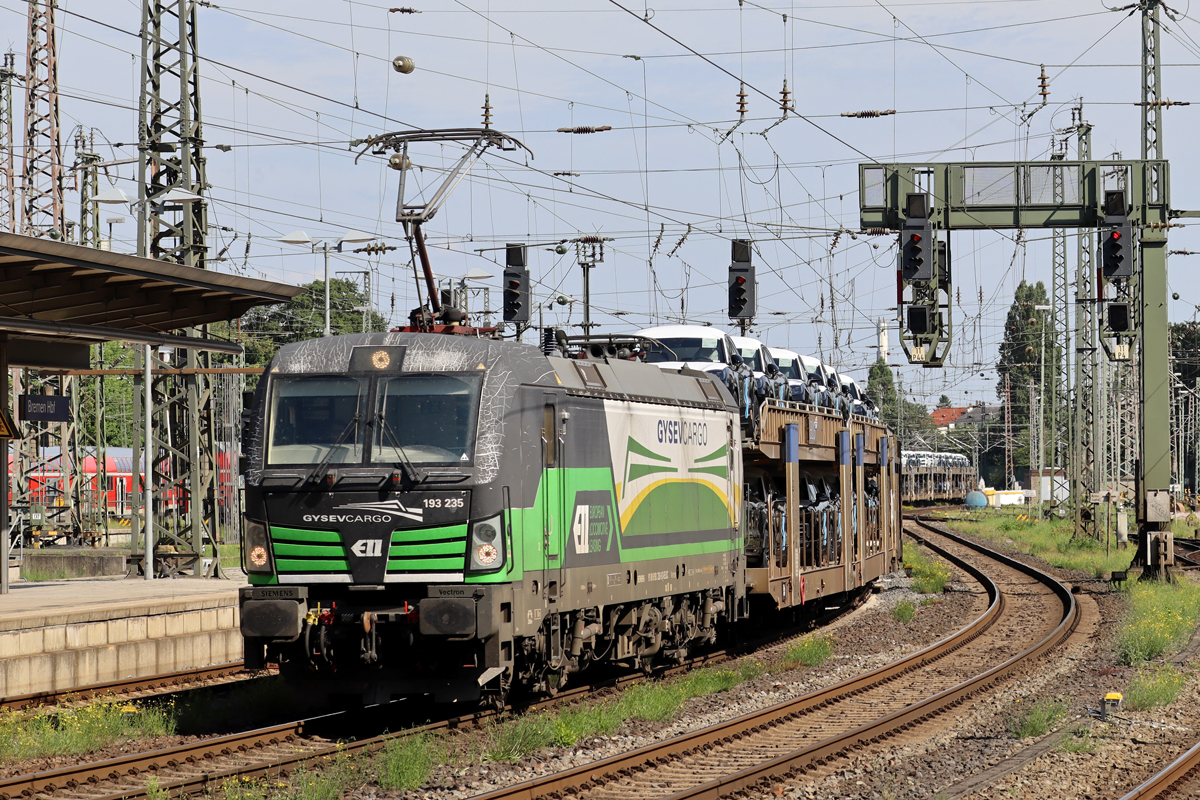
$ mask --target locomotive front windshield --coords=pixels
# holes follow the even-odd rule
[[[275,378],[271,404],[271,424],[267,460],[268,464],[317,464],[327,459],[331,464],[360,463],[363,457],[363,419],[366,379],[337,376],[296,376]]]
[[[415,464],[465,464],[472,461],[482,377],[474,375],[413,375],[379,380],[376,396],[377,423],[370,460],[374,463],[401,463],[406,460]]]

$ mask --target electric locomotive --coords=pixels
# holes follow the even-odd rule
[[[241,592],[240,609],[247,667],[276,661],[284,672],[316,676],[328,691],[371,703],[420,694],[438,701],[500,700],[513,687],[552,693],[591,662],[613,662],[642,669],[682,660],[690,649],[715,640],[719,627],[743,616],[748,609],[745,549],[742,528],[743,442],[738,405],[719,376],[685,369],[670,371],[622,358],[568,359],[525,344],[466,335],[397,332],[316,338],[282,347],[264,373],[244,420],[245,519],[242,560],[251,585]]]

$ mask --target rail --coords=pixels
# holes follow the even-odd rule
[[[630,752],[484,794],[478,800],[524,800],[580,794],[697,753],[769,731],[776,735],[780,727],[872,690],[889,691],[888,684],[908,673],[913,673],[939,661],[987,633],[1004,611],[1006,602],[995,583],[977,567],[930,541],[928,545],[972,576],[986,588],[991,602],[980,618],[944,640],[882,668],[785,703]],[[832,760],[881,742],[942,715],[997,683],[1024,661],[1032,660],[1064,640],[1074,628],[1079,610],[1069,590],[1052,577],[1015,560],[951,534],[936,532],[1047,585],[1062,603],[1062,613],[1050,635],[1010,659],[952,687],[869,722],[772,759],[671,794],[670,800],[712,800],[729,795],[758,791],[776,781],[795,778]],[[608,796],[621,791],[608,786]]]
[[[10,800],[86,787],[87,800],[138,800],[149,796],[143,778],[156,775],[159,789],[175,796],[205,794],[220,788],[225,780],[278,775],[332,753],[373,753],[384,747],[389,740],[419,733],[461,728],[513,710],[535,710],[580,699],[598,690],[623,688],[645,680],[647,676],[637,673],[570,688],[551,697],[499,710],[484,709],[396,732],[340,744],[307,738],[311,730],[347,717],[350,712],[337,712],[157,750],[131,753],[105,760],[0,779],[0,800]],[[714,664],[798,634],[798,629],[784,629],[735,647],[698,655],[683,664],[664,671],[667,675]],[[826,613],[813,624],[827,623],[860,604],[867,594],[866,590],[852,597],[846,607]],[[106,784],[113,786],[113,792],[103,793]],[[237,763],[251,758],[252,763]]]
[[[56,704],[66,699],[83,700],[107,696],[126,696],[136,692],[159,690],[176,691],[191,684],[208,680],[228,678],[246,672],[242,661],[228,663],[151,676],[114,681],[61,690],[57,690],[0,698],[0,709],[21,710]]]

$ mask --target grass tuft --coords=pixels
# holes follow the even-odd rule
[[[915,607],[913,603],[909,601],[902,601],[892,608],[892,615],[895,620],[904,624],[910,623],[915,617]]]
[[[258,780],[247,777],[225,779],[221,790],[225,800],[267,800],[270,793],[270,788],[265,781]]]
[[[407,789],[412,790],[424,786],[438,761],[438,756],[434,744],[434,737],[423,733],[389,740],[376,758],[376,770],[377,780],[381,787],[387,790]]]
[[[1126,706],[1132,710],[1146,710],[1160,706],[1169,705],[1177,700],[1187,681],[1187,675],[1177,667],[1168,664],[1153,668],[1149,667],[1137,670],[1126,693]]]
[[[145,790],[148,800],[170,800],[170,794],[168,790],[161,788],[157,776],[150,776],[147,781]]]
[[[621,727],[623,720],[619,708],[614,704],[601,704],[596,706],[568,708],[558,713],[554,721],[554,726],[552,744],[563,747],[573,746],[578,742],[596,736],[612,734]]]
[[[501,762],[517,762],[529,755],[550,745],[554,739],[554,728],[550,714],[527,714],[492,725],[488,728],[490,743],[485,753],[486,760]]]
[[[1105,543],[1088,538],[1074,538],[1073,520],[1051,518],[1044,521],[1026,521],[987,515],[949,520],[946,523],[956,530],[981,536],[1037,557],[1056,567],[1087,572],[1098,578],[1115,570],[1126,570],[1131,556],[1128,551],[1107,551]]]
[[[64,567],[50,568],[38,567],[28,564],[22,564],[20,571],[21,577],[25,580],[31,582],[40,582],[64,580],[72,576],[68,575]]]
[[[1009,731],[1012,736],[1019,739],[1041,736],[1048,732],[1054,724],[1067,714],[1067,705],[1063,702],[1047,699],[1042,699],[1034,702],[1019,715],[1009,719]]]
[[[832,636],[806,636],[798,642],[789,647],[784,653],[781,659],[785,669],[792,669],[801,666],[813,667],[823,665],[833,655],[834,643]]]
[[[1188,581],[1168,584],[1153,582],[1128,582],[1122,591],[1129,610],[1117,633],[1117,649],[1120,662],[1134,666],[1167,653],[1176,651],[1185,645],[1195,628],[1200,607],[1200,587]]]
[[[1079,726],[1068,732],[1060,744],[1059,748],[1062,752],[1071,753],[1092,753],[1097,749],[1098,743],[1093,737],[1090,728]]]
[[[48,713],[43,711],[24,712],[0,710],[0,762],[13,762],[53,755],[81,755],[97,751],[122,740],[174,735],[176,724],[173,706],[138,705],[123,701],[101,701],[77,708]]]
[[[949,567],[941,561],[933,559],[913,543],[904,543],[904,562],[912,568],[913,586],[913,591],[922,594],[941,594],[951,575]]]

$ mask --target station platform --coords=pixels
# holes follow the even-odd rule
[[[65,691],[89,685],[168,673],[184,669],[235,662],[243,658],[238,615],[238,590],[245,580],[211,580],[184,578],[153,580],[110,578],[36,582],[13,582],[9,595],[0,597],[0,697],[12,697],[42,692]]]

